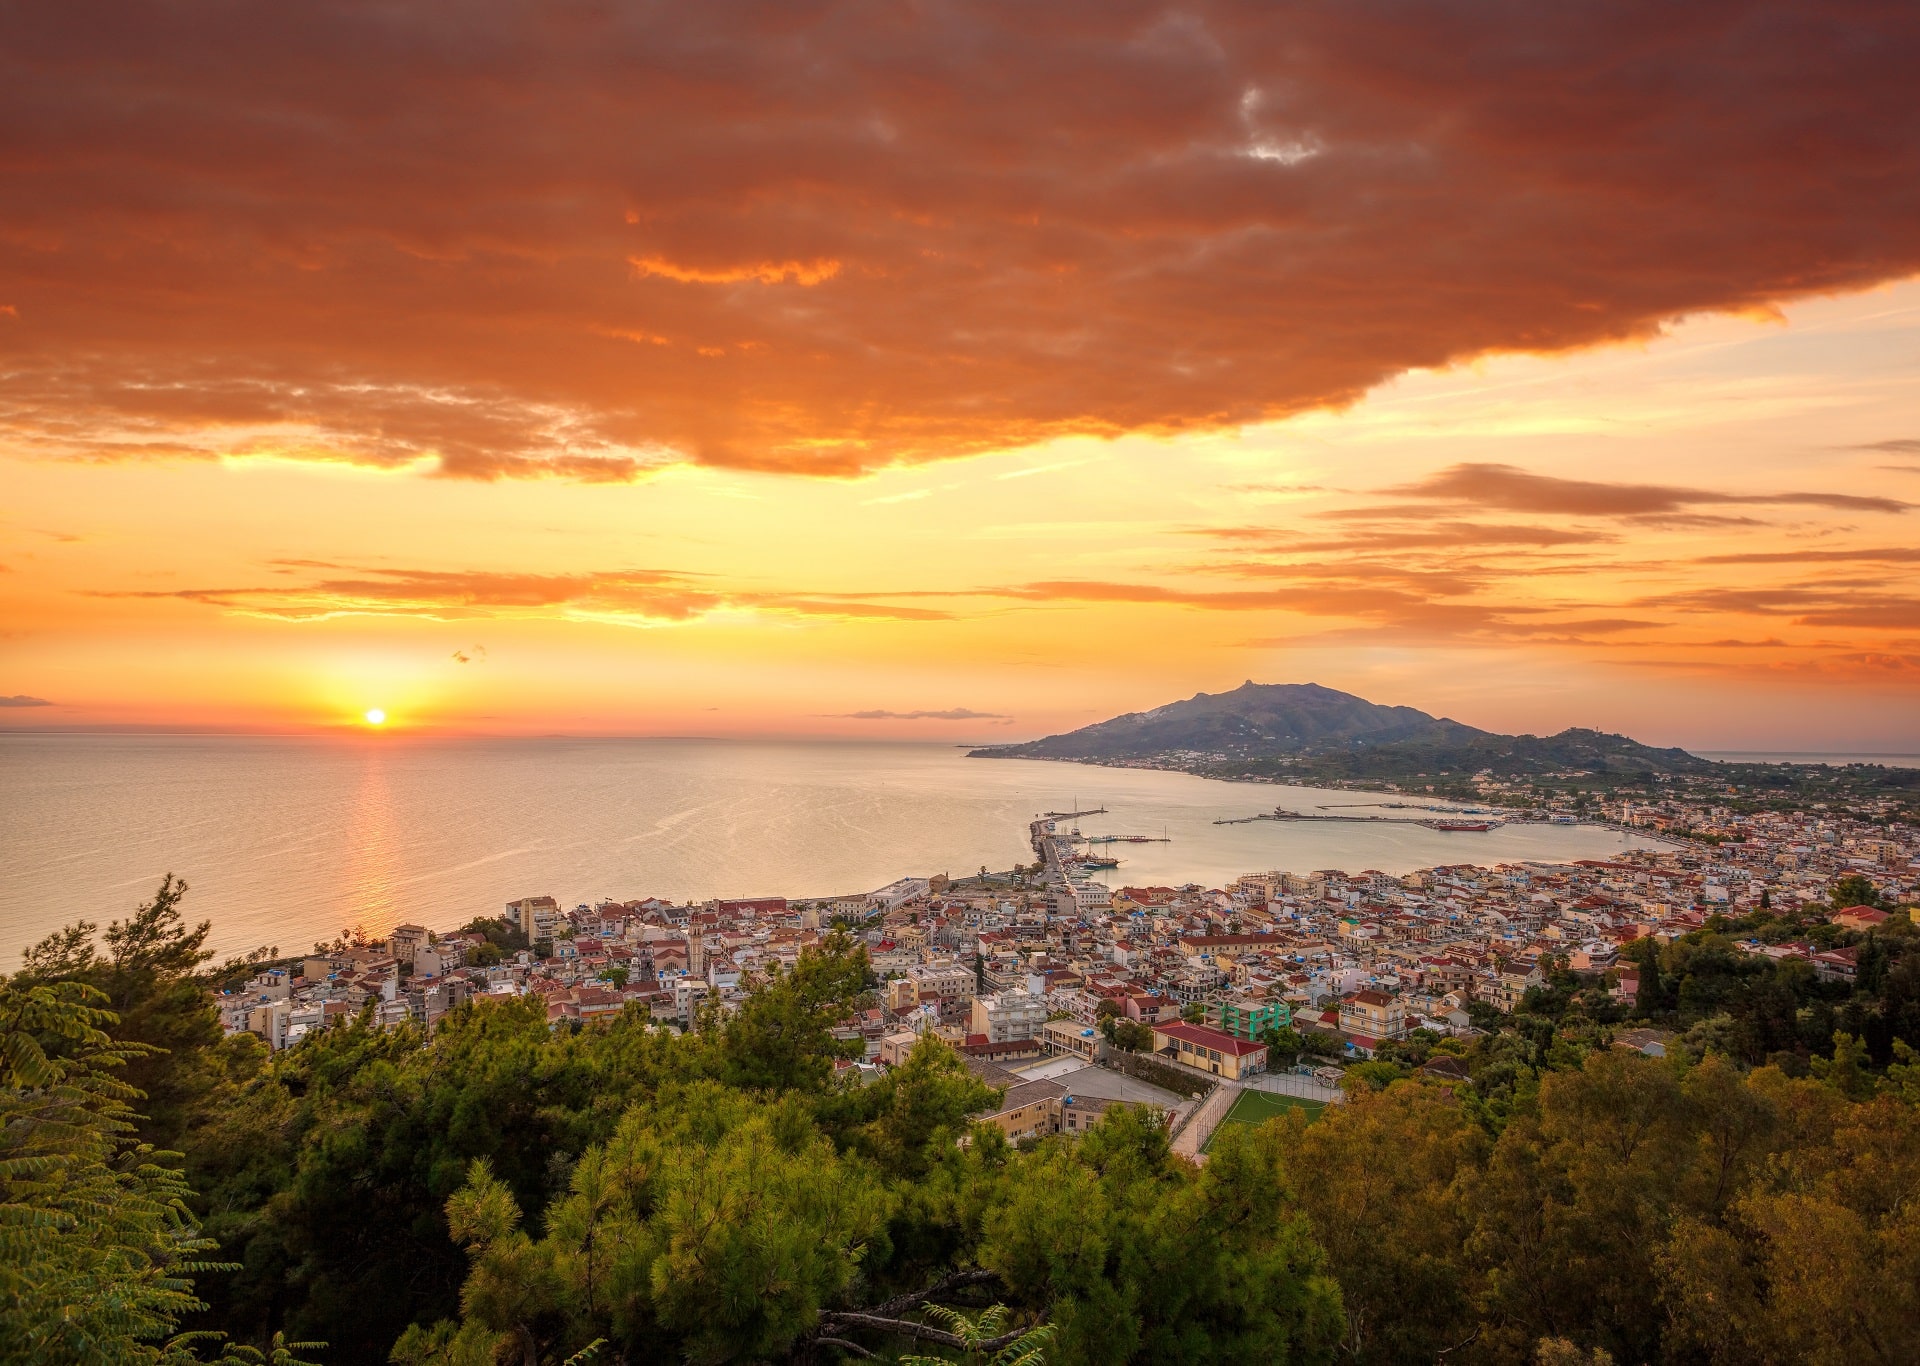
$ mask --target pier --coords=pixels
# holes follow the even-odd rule
[[[1482,833],[1498,828],[1507,822],[1501,819],[1460,816],[1450,819],[1294,812],[1277,806],[1273,811],[1247,817],[1216,819],[1214,825],[1232,825],[1266,821],[1277,821],[1408,824],[1442,831]]]

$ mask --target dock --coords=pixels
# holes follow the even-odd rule
[[[1214,825],[1231,825],[1270,821],[1409,824],[1442,831],[1482,833],[1498,828],[1505,823],[1502,819],[1457,816],[1451,819],[1399,817],[1376,815],[1356,815],[1294,812],[1277,806],[1273,811],[1247,817],[1216,819]]]

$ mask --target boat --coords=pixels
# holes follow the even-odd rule
[[[1429,823],[1431,828],[1444,832],[1486,832],[1495,828],[1499,822],[1483,821],[1437,820]]]
[[[1120,861],[1116,858],[1104,855],[1089,855],[1081,855],[1077,861],[1080,866],[1086,868],[1098,868],[1107,869],[1120,867]]]

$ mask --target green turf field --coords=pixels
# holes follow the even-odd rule
[[[1325,1107],[1323,1103],[1259,1090],[1249,1089],[1242,1092],[1231,1109],[1222,1121],[1222,1126],[1232,1123],[1257,1124],[1299,1108],[1308,1112],[1309,1119],[1316,1118]],[[1211,1147],[1211,1135],[1207,1146]]]

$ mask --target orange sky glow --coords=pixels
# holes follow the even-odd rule
[[[1649,6],[706,6],[644,11],[589,5],[74,6],[20,16],[0,51],[0,472],[0,728],[374,729],[387,736],[449,733],[795,735],[992,740],[1030,737],[1243,681],[1314,681],[1503,731],[1590,725],[1703,749],[1920,751],[1920,116],[1920,11],[1874,4]]]

